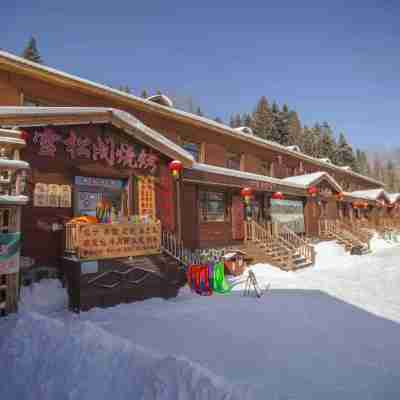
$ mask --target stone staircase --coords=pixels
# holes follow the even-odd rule
[[[315,253],[314,248],[293,232],[289,230],[286,226],[274,224],[273,225],[263,226],[251,220],[246,222],[245,233],[246,231],[245,244],[245,251],[250,257],[254,258],[254,262],[266,262],[278,267],[283,270],[287,271],[291,271],[312,266],[315,262]]]

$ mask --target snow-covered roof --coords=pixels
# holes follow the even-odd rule
[[[254,134],[252,129],[249,127],[245,126],[241,126],[241,127],[232,128],[236,131],[241,132],[245,134],[252,135]]]
[[[390,202],[390,200],[387,194],[384,190],[385,189],[373,189],[369,190],[355,191],[348,193],[352,196],[355,197],[359,197],[365,199],[372,200],[376,200],[383,195],[388,202]]]
[[[14,170],[19,170],[28,169],[30,168],[29,163],[25,162],[27,161],[8,159],[4,159],[0,158],[0,169]]]
[[[332,161],[328,158],[319,158],[318,160],[322,162],[329,163],[327,164],[332,164]]]
[[[346,171],[351,171],[351,167],[349,166],[340,166],[338,167]]]
[[[294,176],[283,179],[283,182],[293,183],[302,185],[306,187],[316,184],[323,179],[325,179],[331,183],[331,184],[337,191],[342,192],[341,186],[326,172],[321,171],[309,174]]]
[[[297,145],[293,145],[289,146],[286,146],[286,150],[287,149],[291,151],[297,152],[301,152],[301,150],[299,146]]]
[[[29,199],[27,196],[21,195],[16,196],[6,195],[0,195],[0,205],[24,205],[28,203]]]
[[[387,193],[387,195],[390,201],[390,203],[394,203],[399,200],[400,200],[400,193]]]
[[[28,117],[16,122],[16,126],[29,126],[42,125],[42,122],[36,122],[36,117],[60,116],[60,124],[65,124],[61,117],[72,115],[92,115],[97,114],[105,116],[110,123],[120,127],[122,121],[130,129],[125,132],[130,135],[156,149],[172,158],[178,158],[187,166],[192,165],[194,159],[192,155],[181,147],[168,139],[163,135],[145,125],[139,120],[128,112],[111,108],[93,107],[0,107],[0,126],[1,124],[1,118],[17,117]],[[57,125],[57,121],[51,123]],[[29,117],[35,117],[30,120]],[[74,125],[79,122],[73,122]]]
[[[200,163],[195,162],[191,168],[191,169],[195,170],[224,175],[227,176],[231,176],[245,179],[249,179],[259,181],[280,185],[301,189],[305,189],[307,187],[303,184],[294,183],[290,182],[286,182],[285,180],[271,177],[232,169]]]
[[[157,94],[147,98],[148,101],[152,101],[159,104],[169,107],[173,107],[174,105],[171,99],[167,96],[163,94]]]
[[[247,134],[229,127],[226,125],[207,118],[170,107],[167,107],[146,99],[85,79],[78,77],[44,65],[32,62],[4,51],[0,51],[0,63],[11,65],[15,68],[21,68],[25,73],[28,68],[29,72],[49,76],[54,75],[58,80],[62,78],[76,84],[84,85],[92,92],[100,92],[104,95],[108,94],[121,99],[130,100],[138,105],[145,106],[159,112],[166,113],[172,113],[182,118],[200,123],[217,130],[221,133],[231,136],[271,149],[285,153],[301,159],[306,160],[314,164],[330,168],[334,170],[344,170],[342,167],[322,162],[318,159],[299,152],[274,142],[263,139],[254,135]],[[353,171],[345,171],[351,175],[358,177],[383,187],[383,183],[372,178],[364,176]]]

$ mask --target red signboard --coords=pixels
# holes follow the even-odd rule
[[[103,137],[97,136],[96,140],[83,136],[78,136],[72,128],[66,138],[56,132],[51,128],[46,128],[41,131],[34,131],[33,143],[39,145],[39,149],[38,154],[42,156],[55,157],[57,152],[57,144],[62,145],[65,151],[71,159],[90,159],[95,161],[99,160],[104,161],[110,166],[118,165],[132,169],[149,170],[150,173],[155,174],[159,160],[157,155],[142,148],[139,151],[132,145],[124,143],[116,144],[113,138],[109,136]]]

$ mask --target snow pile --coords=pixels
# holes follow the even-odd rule
[[[46,313],[55,312],[66,309],[68,305],[68,297],[65,289],[63,289],[60,281],[55,279],[43,279],[39,282],[32,283],[30,286],[22,287],[21,298],[19,305],[19,309],[22,311],[36,311]]]
[[[6,331],[3,326],[3,339],[0,345],[0,362],[3,367],[0,376],[0,399],[39,399],[43,400],[64,399],[114,399],[138,399],[161,400],[184,399],[243,399],[247,396],[236,388],[227,384],[220,378],[213,376],[210,372],[187,360],[170,356],[163,358],[127,340],[108,333],[91,322],[81,322],[76,318],[66,323],[35,313],[23,313],[19,318],[7,320],[7,324],[15,324]]]

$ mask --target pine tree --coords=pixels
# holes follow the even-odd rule
[[[274,101],[271,108],[272,120],[270,137],[269,139],[275,142],[282,144],[283,138],[282,140],[283,124],[281,113],[278,104]]]
[[[241,127],[242,125],[241,115],[238,113],[237,113],[234,118],[234,127]]]
[[[392,192],[396,192],[398,187],[397,184],[397,180],[395,168],[394,164],[392,160],[388,160],[386,166],[385,177],[384,181],[386,185],[387,190]]]
[[[321,129],[320,153],[320,157],[325,158],[329,158],[332,162],[336,162],[336,142],[333,135],[333,131],[332,130],[327,122],[323,122],[323,123],[320,129]]]
[[[235,126],[235,118],[233,114],[230,116],[229,126],[232,128],[236,127]]]
[[[144,89],[143,91],[142,89],[141,96],[141,97],[145,99],[149,97],[148,93],[146,89]]]
[[[303,152],[313,157],[320,157],[321,132],[319,124],[314,124],[316,125],[312,128],[305,126],[303,131],[304,143],[302,149]]]
[[[272,119],[272,114],[268,102],[267,98],[264,96],[260,98],[260,99],[252,116],[252,120],[251,127],[255,135],[265,139],[270,139],[271,135]]]
[[[222,124],[224,123],[222,119],[220,117],[217,117],[213,120],[216,120],[214,121]]]
[[[43,61],[41,57],[37,47],[37,43],[35,37],[32,36],[29,41],[26,47],[22,53],[22,57],[28,60],[41,64],[43,64]]]
[[[288,144],[291,145],[296,145],[300,146],[301,149],[304,145],[303,140],[303,134],[301,124],[298,115],[295,111],[290,111],[289,113],[288,126]]]
[[[204,114],[202,112],[200,107],[197,107],[196,114],[199,116],[204,116]]]
[[[339,137],[337,148],[336,156],[336,160],[339,165],[345,166],[349,166],[353,169],[357,169],[356,162],[356,161],[352,147],[348,144],[346,139],[343,133],[341,133]]]
[[[284,104],[280,113],[279,112],[278,121],[279,139],[279,143],[287,147],[290,143],[289,120],[290,122],[290,112],[288,106]]]
[[[252,126],[252,118],[250,114],[248,113],[244,113],[242,116],[242,122],[243,126],[250,127]]]

